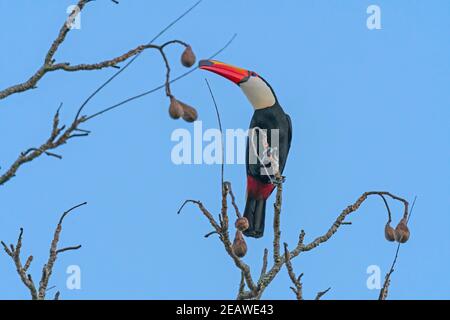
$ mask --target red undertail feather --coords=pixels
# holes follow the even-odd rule
[[[251,176],[247,175],[247,191],[248,195],[256,199],[262,199],[266,200],[270,195],[274,189],[275,186],[272,184],[267,184],[260,181]]]

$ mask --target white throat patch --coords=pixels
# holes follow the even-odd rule
[[[276,100],[269,86],[260,78],[255,76],[251,76],[247,81],[239,85],[250,102],[255,109],[261,109],[273,106],[275,104]]]

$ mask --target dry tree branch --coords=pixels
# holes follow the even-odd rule
[[[54,57],[60,46],[64,42],[72,24],[77,15],[83,10],[86,4],[93,0],[80,0],[75,8],[64,23],[60,30],[56,39],[54,40],[45,57],[43,65],[26,81],[22,83],[14,85],[0,91],[0,100],[5,98],[13,94],[22,92],[36,88],[37,84],[47,73],[60,70],[68,72],[100,70],[104,68],[115,67],[120,63],[125,61],[133,57],[136,58],[143,51],[150,48],[157,49],[162,53],[163,48],[167,45],[175,43],[186,45],[184,42],[177,40],[171,41],[161,46],[152,45],[152,42],[199,4],[201,0],[197,2],[179,17],[159,33],[150,43],[138,46],[119,56],[95,63],[85,63],[72,65],[68,62],[55,63]],[[167,63],[167,57],[163,54],[163,58]],[[121,72],[120,70],[116,75]]]
[[[408,202],[404,199],[394,195],[388,192],[382,191],[372,191],[364,193],[359,197],[355,203],[349,206],[345,209],[342,212],[337,218],[333,224],[325,234],[317,238],[309,244],[305,245],[299,242],[298,246],[290,253],[295,257],[301,252],[309,251],[313,249],[323,243],[329,240],[337,231],[341,225],[345,224],[344,221],[347,216],[352,213],[359,209],[361,205],[369,196],[374,195],[381,195],[388,196],[395,200],[402,202],[404,205],[404,211],[407,217],[408,209]]]
[[[296,276],[292,266],[290,252],[289,252],[287,243],[284,243],[285,255],[285,263],[288,274],[291,280],[295,287],[290,287],[296,296],[297,300],[303,300],[303,292],[302,294],[303,286],[301,280],[304,274],[302,272],[297,278]],[[331,287],[330,287],[325,290],[317,293],[315,300],[320,300],[322,296],[324,296],[330,289],[331,291]]]
[[[75,8],[61,27],[57,37],[53,42],[45,56],[43,65],[26,81],[22,83],[11,86],[5,89],[0,91],[0,100],[5,98],[13,94],[25,91],[36,88],[37,83],[43,78],[45,74],[49,72],[63,69],[68,63],[58,64],[54,65],[54,56],[62,43],[63,43],[66,37],[70,30],[70,27],[76,17],[84,8],[87,3],[92,0],[79,0]]]
[[[285,256],[286,262],[286,268],[288,272],[288,274],[291,280],[295,287],[290,287],[296,296],[297,300],[303,300],[303,285],[301,281],[302,276],[303,278],[303,273],[301,273],[297,278],[296,276],[291,263],[291,259],[287,243],[284,243]]]
[[[276,196],[276,200],[274,206],[274,215],[273,226],[274,230],[273,249],[273,256],[274,262],[275,264],[281,260],[280,253],[280,235],[281,237],[280,224],[281,207],[282,201],[282,190],[283,184],[279,183],[277,186]],[[280,178],[279,174],[277,178]]]
[[[384,283],[380,291],[379,298],[379,300],[386,300],[388,295],[388,292],[391,280],[391,276],[394,271],[394,268],[398,257],[399,251],[401,245],[400,242],[397,246],[396,252],[390,269],[388,273],[386,274]]]
[[[226,182],[225,192],[222,196],[222,204],[220,224],[215,220],[213,216],[204,206],[200,201],[186,200],[178,212],[179,214],[186,204],[190,202],[196,204],[219,235],[219,238],[223,244],[226,251],[240,270],[245,280],[245,282],[249,290],[242,289],[240,285],[238,299],[260,299],[265,290],[273,280],[279,272],[284,264],[296,257],[302,252],[310,251],[331,239],[341,226],[347,224],[344,220],[347,216],[356,211],[367,198],[372,195],[379,195],[387,196],[404,204],[406,212],[408,212],[408,203],[405,199],[384,191],[372,191],[363,193],[354,203],[343,210],[332,225],[324,235],[318,237],[308,244],[304,245],[305,232],[301,230],[297,246],[291,251],[282,255],[274,255],[274,262],[272,267],[267,272],[267,250],[265,250],[263,266],[261,274],[255,285],[251,272],[250,267],[234,254],[229,237],[228,224],[223,224],[224,216],[226,217],[227,205],[226,197],[229,192],[231,184]],[[279,249],[279,226],[279,220],[281,211],[282,197],[282,182],[277,185],[277,194],[274,207],[274,220],[277,224],[274,228],[274,252]],[[316,299],[319,299],[331,289],[326,290],[318,293]]]
[[[243,276],[248,287],[255,295],[257,291],[257,287],[252,278],[249,266],[243,262],[240,258],[235,255],[232,248],[232,244],[230,240],[228,226],[228,220],[226,198],[228,193],[228,189],[225,185],[223,189],[221,214],[219,216],[219,222],[217,222],[213,216],[204,206],[201,201],[191,200],[186,200],[183,204],[178,211],[179,215],[187,203],[192,203],[196,205],[208,220],[219,236],[220,239],[224,246],[225,250],[232,259],[236,267],[240,269]]]
[[[78,111],[75,119],[69,127],[63,126],[59,127],[59,113],[62,105],[60,105],[53,119],[53,124],[50,136],[39,148],[30,148],[26,151],[21,153],[16,160],[4,174],[0,176],[0,186],[4,184],[17,174],[16,173],[20,166],[35,159],[43,154],[50,155],[61,159],[61,156],[48,151],[53,150],[66,143],[70,139],[78,137],[84,137],[89,135],[89,131],[78,128],[83,123],[90,119],[86,116],[80,116],[81,111],[84,106],[81,106]],[[136,54],[150,48],[158,50],[164,58],[168,74],[170,70],[163,48],[169,43],[166,43],[161,46],[153,45],[143,45],[134,50],[132,50],[133,54]],[[170,95],[170,80],[169,76],[166,80],[166,85],[167,91]],[[121,57],[122,60],[128,58],[133,55],[127,55],[126,57]],[[175,42],[179,44],[183,42]],[[171,43],[176,43],[172,41]]]
[[[104,108],[97,112],[87,117],[87,120],[97,117],[103,114],[118,108],[130,102],[144,97],[166,87],[165,83],[156,87],[125,99],[111,106]],[[233,35],[224,46],[214,53],[207,59],[213,59],[221,53],[233,42],[237,35],[238,34],[233,34]],[[176,77],[170,80],[169,84],[171,84],[186,77],[198,69],[198,66],[196,66]],[[111,81],[113,77],[117,75],[117,73],[106,82],[89,97],[83,104],[84,105],[102,88],[110,81]],[[124,70],[138,55],[137,55],[129,61],[119,72]]]
[[[243,272],[241,270],[241,278],[239,286],[237,298],[235,299],[239,299],[239,297],[243,295],[245,291],[245,277]]]
[[[273,247],[273,266],[267,272],[268,262],[268,250],[264,249],[263,264],[261,273],[257,282],[254,281],[249,266],[245,263],[234,252],[229,237],[229,226],[227,210],[227,196],[230,195],[232,204],[235,209],[237,218],[242,218],[237,206],[230,182],[223,182],[223,165],[221,175],[222,185],[222,205],[218,223],[213,216],[200,201],[192,200],[186,200],[178,211],[178,215],[187,203],[191,203],[196,204],[205,217],[207,218],[214,230],[206,235],[205,238],[212,234],[217,233],[227,253],[232,259],[241,272],[241,281],[239,287],[237,299],[260,299],[264,291],[276,276],[285,263],[290,277],[295,286],[292,290],[296,293],[297,298],[302,299],[302,291],[301,276],[296,278],[292,267],[291,260],[303,252],[309,251],[326,242],[337,232],[341,225],[350,225],[351,222],[344,221],[347,216],[356,211],[367,198],[372,195],[377,195],[382,198],[387,208],[389,221],[391,221],[391,213],[385,197],[389,197],[404,204],[404,218],[408,217],[408,202],[404,199],[388,192],[382,191],[372,191],[363,193],[353,204],[344,209],[326,233],[306,245],[304,244],[305,232],[301,230],[297,245],[294,250],[288,251],[287,243],[284,243],[285,252],[281,257],[280,252],[280,239],[281,235],[280,222],[284,178],[278,174],[275,176],[276,196],[274,207],[274,217],[273,226],[274,230]],[[219,122],[219,127],[221,128],[220,116],[218,110],[215,98],[208,81],[206,80],[207,85],[213,101]],[[327,290],[319,292],[316,297],[317,301],[332,288],[328,288]],[[245,290],[245,284],[246,284],[249,290]]]
[[[6,253],[12,258],[19,276],[24,285],[29,289],[31,296],[33,300],[38,300],[38,294],[33,280],[31,275],[26,273],[33,259],[33,256],[29,256],[26,261],[25,265],[22,265],[20,255],[22,244],[23,228],[20,228],[20,233],[16,245],[11,244],[9,248],[2,240],[1,243]]]
[[[90,131],[82,129],[78,126],[92,119],[134,100],[166,87],[166,94],[170,94],[170,84],[188,75],[198,68],[194,68],[174,79],[167,77],[165,83],[151,90],[125,100],[119,103],[88,116],[81,116],[81,112],[86,105],[87,100],[82,104],[78,110],[76,117],[70,126],[63,126],[59,127],[59,115],[62,104],[61,103],[54,116],[52,128],[50,136],[42,145],[37,148],[30,148],[26,151],[21,153],[15,161],[11,165],[4,174],[0,175],[0,187],[15,176],[19,168],[24,164],[30,162],[43,154],[61,159],[62,156],[49,152],[67,143],[67,141],[73,138],[89,136]],[[173,40],[167,42],[160,46],[150,45],[140,46],[141,52],[147,48],[158,49],[166,62],[168,60],[163,50],[167,45],[176,43],[186,45],[183,41]],[[235,34],[224,46],[211,56],[211,58],[215,57],[228,47],[237,36]],[[170,68],[166,63],[167,74],[170,74]]]
[[[327,292],[331,290],[331,287],[330,287],[325,290],[317,293],[315,300],[320,300],[322,296],[324,296]]]
[[[23,228],[20,228],[19,236],[16,245],[11,244],[9,248],[3,241],[0,242],[6,252],[12,259],[16,267],[17,272],[21,280],[28,289],[33,300],[44,300],[48,289],[48,285],[58,254],[67,251],[80,249],[81,245],[67,247],[58,249],[58,245],[64,219],[67,215],[76,209],[87,204],[86,202],[85,202],[75,206],[63,213],[58,223],[54,233],[53,239],[51,243],[49,257],[47,263],[43,266],[42,275],[39,283],[39,287],[37,288],[32,278],[31,274],[27,273],[33,259],[33,256],[29,256],[26,261],[25,265],[22,264],[20,255],[22,246]],[[59,299],[59,292],[57,292],[55,296],[55,300]]]
[[[21,153],[5,173],[0,176],[0,186],[3,185],[15,176],[19,168],[23,165],[34,160],[44,154],[62,159],[61,156],[51,152],[50,151],[55,149],[66,143],[69,140],[73,138],[87,136],[89,132],[78,128],[80,124],[86,121],[85,117],[78,118],[68,127],[64,126],[59,126],[59,115],[61,104],[54,116],[53,120],[52,129],[49,137],[42,145],[37,148],[30,148],[26,151]]]
[[[117,57],[97,63],[89,64],[80,64],[72,66],[68,62],[60,63],[55,63],[53,58],[61,44],[63,43],[77,14],[82,11],[84,7],[90,0],[80,0],[61,28],[57,38],[53,42],[45,57],[43,66],[27,81],[0,91],[0,100],[12,94],[25,91],[34,88],[39,80],[48,72],[59,70],[71,71],[92,70],[96,70],[108,67],[117,67],[118,63],[128,60],[127,64],[112,76],[98,88],[83,102],[78,111],[72,124],[66,128],[66,126],[58,127],[59,121],[59,107],[53,119],[53,125],[51,134],[49,138],[37,148],[30,148],[26,151],[21,153],[5,172],[0,177],[0,186],[3,185],[16,175],[17,170],[24,164],[34,160],[43,154],[61,159],[61,156],[50,151],[66,143],[70,138],[83,137],[89,135],[90,131],[79,128],[80,124],[84,123],[93,118],[103,114],[124,104],[165,87],[166,93],[170,93],[170,84],[186,76],[195,70],[195,68],[176,78],[171,80],[169,79],[170,69],[167,58],[163,50],[167,46],[173,44],[178,44],[188,47],[185,42],[178,40],[169,41],[160,46],[151,44],[203,1],[199,0],[164,28],[147,44],[139,46]],[[89,116],[81,116],[81,113],[88,102],[108,84],[122,72],[146,49],[155,49],[160,52],[166,67],[166,82],[161,86],[157,87],[138,96],[133,97],[111,107],[102,110]],[[234,38],[215,54],[218,54],[226,48]]]
[[[53,42],[45,57],[43,66],[27,81],[0,91],[0,100],[12,94],[25,91],[34,88],[38,81],[49,71],[62,70],[68,71],[95,70],[115,66],[119,63],[124,61],[130,59],[126,66],[120,70],[106,81],[101,87],[94,91],[79,108],[74,120],[68,128],[65,126],[59,127],[59,113],[61,106],[58,109],[53,119],[53,127],[49,138],[39,148],[31,148],[21,153],[18,157],[0,178],[0,186],[4,184],[14,177],[20,166],[37,158],[43,154],[61,159],[62,157],[50,151],[55,149],[64,144],[71,138],[82,137],[86,136],[91,132],[79,128],[80,124],[85,122],[92,118],[101,114],[109,110],[104,110],[88,117],[81,115],[82,110],[90,100],[96,94],[133,62],[145,49],[155,49],[160,52],[166,65],[167,73],[167,78],[164,85],[170,93],[170,83],[175,80],[170,81],[169,77],[170,67],[166,56],[163,50],[167,46],[171,44],[180,44],[186,47],[187,44],[178,40],[169,41],[160,46],[151,44],[155,40],[197,6],[202,0],[198,1],[186,11],[157,34],[148,44],[139,46],[118,57],[101,62],[92,64],[81,64],[72,66],[68,63],[55,63],[53,58],[58,49],[65,39],[75,18],[91,0],[80,0],[61,28],[57,38]]]

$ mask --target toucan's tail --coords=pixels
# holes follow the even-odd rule
[[[249,228],[243,232],[245,236],[251,237],[258,238],[262,237],[264,233],[265,219],[266,199],[256,199],[249,194],[247,197],[246,205],[244,215],[248,220],[249,224]]]

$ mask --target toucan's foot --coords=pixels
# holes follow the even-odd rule
[[[273,184],[277,186],[281,185],[282,184],[286,181],[286,177],[284,176],[278,176],[280,177],[275,177],[274,181],[273,179]]]

